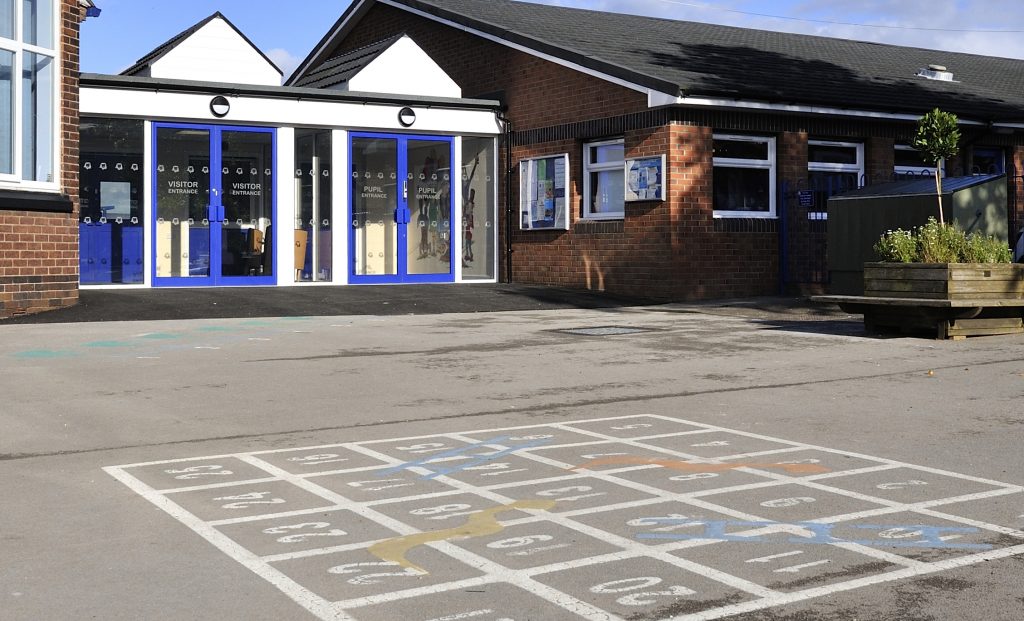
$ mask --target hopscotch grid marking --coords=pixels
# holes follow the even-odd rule
[[[277,519],[310,515],[318,513],[334,512],[348,508],[338,505],[331,506],[298,510],[269,514],[264,514],[258,515],[207,521],[207,523],[215,527]]]
[[[767,609],[820,597],[908,578],[914,578],[971,565],[986,561],[997,560],[1024,553],[1024,545],[926,564],[923,566],[906,568],[856,579],[831,585],[790,593],[783,593],[761,600],[730,605],[698,613],[677,616],[664,621],[710,621],[743,613]]]
[[[785,441],[779,438],[735,430],[722,427],[714,427],[716,430],[766,440],[791,444],[798,444],[810,449],[858,458],[873,462],[885,463],[916,470],[992,485],[998,487],[1013,488],[1024,492],[1024,486],[983,478],[931,467],[912,464],[892,459],[874,456],[816,445]],[[687,421],[666,416],[649,414],[648,416],[685,424],[698,424]]]
[[[548,522],[552,522],[621,548],[623,552],[634,551],[639,556],[652,557],[690,572],[709,576],[717,576],[721,582],[738,590],[760,597],[774,593],[775,591],[735,576],[664,553],[660,553],[657,549],[600,529],[594,528],[567,518],[561,513],[546,512],[542,515]],[[467,493],[474,493],[488,498],[502,504],[510,503],[515,498],[481,490],[461,481],[452,481],[451,484],[463,487]],[[488,560],[505,571],[511,571],[518,575],[530,577],[524,570],[512,570]],[[628,508],[636,503],[624,503]],[[448,479],[449,477],[442,476],[437,479]],[[659,500],[652,497],[652,502]]]
[[[640,448],[647,448],[662,453],[667,451],[658,447],[644,447],[640,441],[646,437],[624,438],[609,436],[568,426],[573,424],[653,418],[699,427],[699,432],[721,431],[791,445],[793,449],[785,449],[776,452],[788,452],[804,449],[818,450],[826,453],[860,458],[880,465],[837,473],[829,473],[802,478],[788,477],[774,473],[753,473],[778,480],[778,484],[794,482],[800,484],[822,478],[831,478],[848,474],[858,474],[864,471],[876,471],[901,467],[991,485],[1000,489],[965,496],[908,504],[883,507],[866,513],[878,514],[895,512],[905,510],[913,511],[930,516],[970,525],[1005,534],[1018,535],[1019,531],[996,525],[969,519],[954,515],[928,510],[925,506],[937,506],[979,498],[985,498],[1017,493],[1024,491],[1024,487],[962,474],[940,469],[914,465],[903,462],[818,446],[787,441],[776,438],[687,421],[670,417],[650,414],[601,418],[564,424],[533,425],[465,432],[463,433],[492,433],[500,431],[516,431],[524,429],[536,430],[555,429],[578,433],[599,439],[591,442],[573,443],[553,446],[533,447],[529,450],[544,450],[577,446],[611,444],[623,444]],[[843,590],[858,588],[863,585],[880,583],[901,579],[905,574],[909,576],[942,571],[948,568],[965,566],[986,560],[1011,556],[1024,552],[1024,545],[1021,545],[969,556],[960,557],[936,563],[923,563],[915,561],[916,565],[905,570],[900,570],[881,575],[871,576],[829,586],[786,594],[775,592],[765,595],[763,600],[756,600],[699,613],[677,617],[678,620],[694,621],[715,619],[747,610],[757,610],[773,607],[781,604],[771,602],[776,601],[783,603],[790,601],[800,601]],[[153,465],[181,463],[219,459],[240,458],[250,455],[306,451],[324,448],[345,448],[354,449],[358,446],[370,443],[401,442],[409,440],[427,438],[445,438],[453,440],[461,440],[465,434],[435,434],[397,439],[393,438],[356,443],[343,443],[293,449],[281,449],[269,451],[252,452],[148,462],[116,467],[103,468],[109,473],[174,517],[179,517],[168,508],[174,508],[198,521],[200,520],[164,497],[163,493],[152,489],[145,493],[141,492],[129,481],[135,481],[139,486],[148,487],[127,473],[122,469]],[[594,530],[607,537],[606,531],[591,528],[580,523],[574,527],[571,519],[550,519],[559,516],[565,518],[571,513],[597,513],[605,511],[605,506],[552,515],[535,515],[518,520],[502,521],[503,524],[552,521],[581,532],[588,530]],[[211,525],[255,521],[271,518],[267,516],[248,516],[248,517],[204,523],[209,526],[215,535],[220,535],[230,544],[253,556],[253,555],[213,529]],[[611,482],[636,489],[636,485],[632,481],[616,479],[609,471],[596,472],[586,471],[580,477],[590,476],[599,479],[607,477]],[[636,554],[640,556],[649,556],[653,548],[668,549],[675,547],[692,547],[694,541],[687,541],[657,546],[643,546]],[[329,508],[312,509],[276,514],[280,516],[308,514],[326,510],[354,509],[346,498],[345,502]],[[712,503],[701,502],[695,498],[691,498],[688,504],[728,514],[740,512],[722,511],[723,507],[718,507]],[[466,492],[481,492],[487,490],[459,481],[453,481],[461,489],[451,490],[454,494]],[[279,477],[271,480],[286,480],[293,478],[297,480],[326,475],[326,472],[296,474],[288,473],[288,477]],[[548,482],[547,478],[538,480],[511,482],[488,487],[504,488],[529,485],[535,482]],[[369,471],[386,469],[388,465],[380,465],[348,470],[332,471],[331,475],[353,471]],[[652,505],[672,498],[666,498],[667,491],[654,488],[656,491],[655,498],[650,499]],[[556,460],[538,459],[528,451],[517,454],[534,461],[547,462]],[[693,435],[693,431],[682,433],[660,434],[649,438],[687,435]],[[846,491],[827,486],[817,486],[829,492]],[[724,458],[705,458],[694,456],[693,459],[704,461],[710,459],[718,461]],[[210,542],[230,556],[235,557],[211,540]],[[235,483],[212,486],[216,487],[228,487],[236,485]],[[365,541],[363,544],[353,544],[357,550],[366,545]],[[397,462],[394,458],[387,457],[386,462]],[[424,494],[425,497],[437,497],[437,494]],[[847,544],[829,544],[845,548]],[[639,503],[622,503],[631,506],[637,506]],[[820,518],[814,521],[825,521],[831,518]],[[168,506],[163,506],[158,500],[163,500]],[[616,472],[628,471],[633,469],[621,469]],[[383,526],[379,520],[373,519],[377,524]],[[703,570],[704,566],[693,564]],[[198,529],[192,528],[198,533],[203,535]],[[718,542],[713,540],[704,545]],[[575,601],[573,606],[582,602]],[[699,494],[702,492],[693,492],[690,494]],[[492,494],[481,494],[487,497]],[[629,552],[625,550],[617,554]],[[536,567],[528,571],[536,571]],[[337,617],[347,619],[348,616]],[[677,498],[685,501],[687,498]],[[473,443],[480,443],[474,439]],[[365,453],[357,449],[358,453]],[[500,446],[499,442],[493,445]],[[749,518],[758,516],[745,516]],[[449,542],[436,542],[446,544]],[[555,591],[559,595],[565,595]],[[337,611],[336,607],[331,609]],[[777,451],[770,451],[769,454]]]
[[[698,499],[682,494],[667,492],[667,494],[677,501],[697,506],[746,521],[776,521],[756,515],[745,513],[711,503],[704,502]],[[878,549],[865,546],[859,546],[853,550],[865,556],[893,563],[898,556]],[[659,499],[664,497],[665,491],[640,483],[628,482],[634,489],[638,488],[642,491],[648,492],[653,489],[659,491]],[[594,478],[600,478],[608,482],[621,484],[623,481],[612,475],[605,475],[608,477],[598,476]],[[535,460],[552,465],[560,463],[555,460],[536,456],[530,456]],[[578,513],[591,514],[598,512],[582,508]],[[600,507],[601,512],[613,510],[609,507]],[[904,559],[897,563],[903,565],[909,564]],[[903,509],[894,508],[893,513]],[[628,506],[637,506],[635,503]],[[787,480],[791,477],[783,477]],[[781,481],[785,483],[789,481]]]
[[[928,509],[917,509],[916,512],[933,517],[957,522],[983,529],[1020,538],[1024,538],[1024,530],[1002,526],[968,518],[945,513],[940,511],[935,511]]]
[[[595,621],[601,621],[609,616],[607,612],[555,590],[548,591],[544,585],[535,582],[524,575],[509,570],[496,563],[457,546],[448,541],[438,541],[426,544],[432,548],[476,570],[483,572],[484,576],[505,577],[505,581],[516,585],[563,608]],[[291,482],[306,490],[333,501],[358,514],[379,524],[392,529],[401,535],[411,535],[420,532],[416,528],[364,505],[348,500],[336,493],[301,478],[290,475],[285,471],[256,457],[249,457],[243,460]],[[446,588],[446,582],[429,587],[422,587],[426,591],[415,590],[417,595],[421,594],[445,592],[452,589]],[[351,601],[369,601],[366,597]],[[335,606],[338,611],[345,608]],[[362,450],[373,452],[370,448]],[[395,592],[383,595],[395,595]],[[590,612],[582,614],[581,610]]]
[[[104,471],[190,529],[217,549],[271,584],[297,604],[324,621],[355,621],[352,617],[336,609],[325,599],[320,597],[282,573],[259,560],[257,556],[215,529],[208,524],[136,478],[117,467],[106,467]]]

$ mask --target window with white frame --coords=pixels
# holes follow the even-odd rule
[[[58,131],[56,132],[58,87],[57,21],[59,0],[0,0],[0,182],[15,183],[22,187],[54,188],[57,184],[56,163]]]
[[[623,139],[584,143],[583,171],[584,187],[584,218],[599,219],[620,219],[624,217],[624,143]]]
[[[903,178],[915,176],[926,177],[934,177],[934,162],[928,162],[924,160],[922,154],[909,145],[898,144],[894,146],[894,169],[895,175],[899,178]]]
[[[776,167],[775,138],[755,136],[715,134],[713,140],[714,149],[713,168],[713,200],[715,217],[753,217],[776,218]]]
[[[864,149],[861,143],[808,140],[808,166],[809,188],[814,194],[814,206],[808,213],[808,219],[827,219],[825,209],[829,197],[861,187],[864,176]]]

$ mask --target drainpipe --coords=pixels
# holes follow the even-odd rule
[[[498,118],[504,127],[505,167],[505,216],[506,224],[505,228],[506,282],[512,283],[512,257],[513,253],[512,236],[513,225],[512,184],[513,171],[512,164],[512,143],[514,135],[512,122],[506,115],[507,108],[503,107],[499,112]]]

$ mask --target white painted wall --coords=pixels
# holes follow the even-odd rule
[[[214,95],[206,93],[179,93],[167,91],[102,88],[86,86],[81,89],[80,102],[81,115],[114,116],[142,119],[245,125],[315,127],[414,133],[440,133],[448,135],[496,135],[501,133],[501,127],[494,112],[489,110],[457,110],[430,105],[420,106],[413,102],[407,104],[417,112],[417,120],[411,128],[402,127],[398,121],[398,113],[404,104],[368,104],[355,101],[324,101],[246,96],[228,96],[232,109],[226,118],[216,119],[209,110],[209,103]]]
[[[179,43],[165,55],[153,63],[149,76],[157,78],[271,86],[279,86],[282,81],[282,74],[234,29],[220,18],[216,18]]]
[[[409,36],[403,36],[382,53],[346,84],[340,90],[435,97],[459,98],[463,95],[461,89]]]

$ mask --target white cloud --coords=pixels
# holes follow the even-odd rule
[[[279,48],[276,48],[266,51],[266,55],[282,70],[285,79],[287,79],[303,59],[292,54],[287,50]]]

